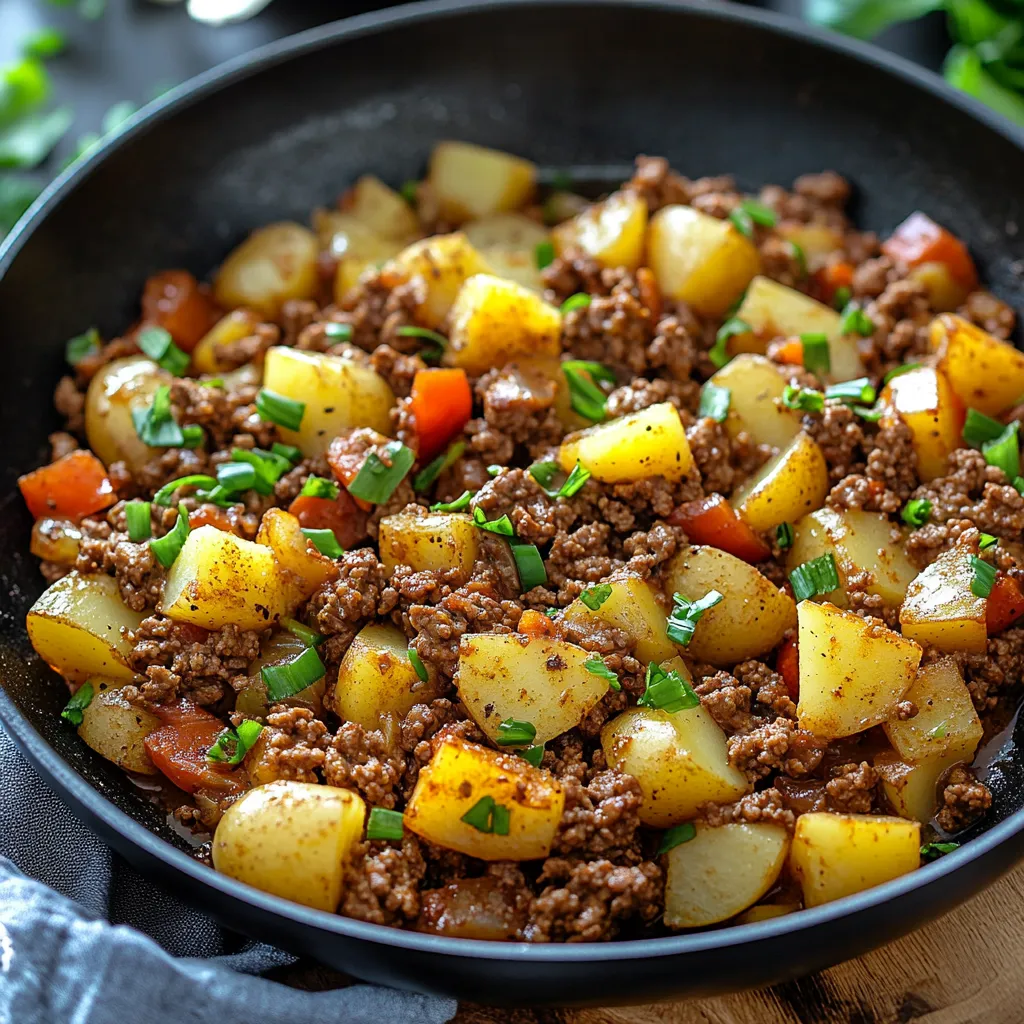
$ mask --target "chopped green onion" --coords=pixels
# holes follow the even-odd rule
[[[878,422],[884,412],[884,408],[881,404],[877,404],[873,407],[869,407],[857,405],[852,406],[852,411],[858,416],[868,422]]]
[[[457,498],[450,502],[444,503],[436,503],[430,506],[430,511],[447,512],[460,512],[468,509],[475,492],[466,490]]]
[[[731,338],[744,334],[752,333],[753,329],[748,323],[739,318],[734,316],[725,321],[716,333],[716,341],[708,353],[710,361],[718,368],[722,368],[729,362],[728,343]]]
[[[947,732],[947,722],[942,722],[929,731],[928,736],[940,739],[946,738]]]
[[[436,331],[423,327],[409,325],[397,329],[398,336],[419,338],[432,342],[436,347],[424,352],[422,358],[439,358],[450,342],[445,336]]]
[[[515,752],[534,767],[539,767],[543,759],[545,748],[543,745],[534,745],[522,750]]]
[[[781,402],[786,408],[818,413],[824,411],[825,396],[821,391],[805,388],[799,388],[793,385],[786,385],[783,391]]]
[[[840,334],[846,335],[855,333],[865,337],[871,336],[875,329],[875,324],[861,308],[857,303],[850,301],[843,309],[839,327]]]
[[[598,655],[593,655],[584,663],[584,667],[591,673],[607,681],[611,689],[617,691],[621,691],[621,684],[617,674],[609,668],[602,657]]]
[[[193,474],[167,482],[154,494],[153,503],[165,507],[170,507],[173,503],[171,498],[179,488],[190,487],[211,488],[217,485],[218,481],[214,478],[205,474]]]
[[[303,456],[301,450],[296,446],[287,445],[276,441],[272,446],[271,450],[271,454],[287,460],[294,465],[300,462]]]
[[[440,454],[414,476],[413,481],[413,488],[418,493],[426,491],[444,471],[451,467],[464,453],[466,446],[464,441],[460,440],[452,443],[444,453]]]
[[[190,355],[182,350],[175,344],[171,335],[166,329],[156,326],[150,326],[138,331],[137,343],[142,352],[164,369],[173,375],[179,377],[185,374],[191,361]]]
[[[971,584],[971,590],[974,595],[981,598],[988,598],[990,594],[996,578],[996,570],[994,566],[986,562],[977,556],[971,555],[970,562],[973,572]]]
[[[324,641],[325,637],[304,624],[292,618],[285,618],[281,620],[281,624],[284,628],[303,641],[307,646],[316,647]]]
[[[309,541],[313,543],[319,552],[327,557],[334,559],[342,557],[345,553],[332,529],[326,529],[303,528],[302,532]]]
[[[262,733],[263,725],[257,721],[245,720],[234,728],[228,727],[221,732],[208,750],[206,756],[207,761],[214,763],[224,763],[230,765],[239,765]]]
[[[549,460],[531,464],[528,468],[528,472],[549,497],[554,497],[558,492],[557,488],[552,487],[552,483],[560,471],[559,463]]]
[[[877,396],[875,388],[867,377],[863,377],[827,386],[825,390],[825,398],[836,400],[846,403],[856,403],[871,404],[875,402]]]
[[[911,499],[906,504],[901,513],[901,518],[903,522],[915,528],[925,525],[931,516],[932,508],[932,502],[927,499]]]
[[[496,743],[502,746],[526,746],[532,744],[537,732],[536,728],[531,722],[511,719],[502,720],[497,729]]]
[[[306,480],[300,493],[300,497],[305,496],[334,500],[340,495],[340,487],[334,481],[311,474]]]
[[[776,529],[776,542],[779,548],[783,550],[791,548],[794,541],[794,530],[792,524],[785,522],[778,525]]]
[[[576,310],[584,309],[589,307],[591,303],[591,296],[586,293],[575,293],[567,298],[562,304],[560,308],[560,313],[564,316]]]
[[[552,242],[548,241],[544,241],[538,243],[535,247],[535,260],[537,269],[542,270],[549,266],[555,259],[555,248]]]
[[[276,482],[292,468],[290,460],[283,454],[276,450],[279,446],[275,445],[273,450],[233,448],[231,453],[233,461],[246,463],[252,466],[256,472],[257,478],[253,487],[258,493],[268,496],[273,494]]]
[[[204,437],[203,428],[195,424],[190,424],[181,428],[182,432],[182,440],[181,447],[191,449],[197,448],[203,443]]]
[[[984,443],[1000,438],[1005,429],[1005,425],[998,421],[970,407],[967,411],[962,435],[964,442],[979,449]]]
[[[496,803],[493,809],[492,822],[492,830],[495,835],[508,835],[510,828],[510,811],[508,807],[504,805]]]
[[[200,386],[214,388],[225,388],[225,382],[223,378],[218,377],[216,378],[211,378],[204,380],[199,380],[198,382]]]
[[[1008,425],[996,439],[983,443],[981,449],[987,463],[1003,470],[1007,478],[1011,481],[1020,475],[1019,421],[1014,421]]]
[[[584,468],[578,460],[566,480],[558,490],[557,496],[568,498],[574,496],[585,484],[591,476],[590,471]]]
[[[700,701],[689,682],[673,670],[667,671],[655,662],[648,664],[645,693],[636,701],[639,705],[672,713],[699,706]]]
[[[77,366],[83,359],[100,351],[101,343],[99,332],[95,327],[91,327],[85,332],[68,340],[65,346],[65,356],[68,363],[73,366]]]
[[[492,796],[488,795],[483,797],[459,819],[482,833],[508,834],[509,816],[508,808],[497,804]]]
[[[234,494],[254,488],[257,479],[257,473],[255,468],[250,464],[242,462],[227,462],[217,467],[217,483],[226,494]]]
[[[223,487],[218,484],[210,490],[199,489],[195,493],[196,499],[201,502],[215,504],[219,507],[224,508],[229,508],[238,503],[238,496],[233,496]]]
[[[572,409],[585,418],[595,422],[602,421],[605,417],[606,395],[598,386],[597,381],[615,382],[615,375],[601,364],[596,362],[571,360],[561,364],[569,390]]]
[[[991,534],[981,533],[979,539],[979,551],[984,551],[998,544],[999,539]]]
[[[94,695],[92,682],[86,681],[79,688],[70,698],[60,715],[62,720],[76,727],[81,725],[83,721],[83,712],[90,704]]]
[[[709,380],[702,388],[698,413],[698,417],[707,417],[719,423],[723,422],[727,417],[731,401],[731,390],[714,384]]]
[[[562,609],[558,607],[552,607],[545,610],[544,613],[549,619],[556,619],[560,614]]]
[[[599,584],[592,587],[584,589],[579,596],[584,605],[594,611],[598,610],[601,606],[612,594],[612,588],[611,584]]]
[[[356,476],[346,487],[352,496],[374,504],[382,504],[388,500],[405,477],[415,461],[415,453],[400,441],[390,441],[383,447],[387,462],[374,451],[369,452]]]
[[[412,665],[418,677],[421,681],[428,681],[429,674],[418,652],[413,647],[409,647],[407,653],[408,659]]]
[[[475,525],[484,530],[497,534],[510,537],[514,535],[514,529],[507,513],[502,515],[499,519],[488,521],[485,514],[481,508],[478,507],[473,510],[473,518]]]
[[[179,503],[177,519],[172,529],[162,537],[151,539],[149,543],[154,555],[164,568],[169,568],[177,558],[190,532],[188,513],[184,505]]]
[[[485,467],[490,478],[494,478],[501,474],[505,467],[497,464],[492,464]]]
[[[741,204],[729,213],[728,218],[739,232],[749,239],[753,239],[754,229],[754,221],[751,215]]]
[[[754,223],[766,227],[774,227],[777,222],[777,214],[772,208],[758,201],[751,198],[744,198],[739,205],[749,214]]]
[[[125,512],[129,540],[136,543],[149,539],[151,535],[151,505],[149,501],[134,500],[126,503]]]
[[[797,242],[791,240],[787,240],[784,244],[789,251],[792,258],[797,265],[797,270],[800,277],[805,279],[808,275],[808,267],[805,253],[803,249]]]
[[[920,849],[920,855],[923,862],[930,862],[950,853],[959,848],[960,844],[955,841],[948,841],[944,842],[933,842],[922,845]]]
[[[828,373],[831,368],[829,342],[826,334],[818,332],[812,332],[799,335],[803,351],[803,365],[806,370],[820,377]]]
[[[523,592],[529,591],[534,587],[544,585],[548,579],[542,556],[535,544],[513,541],[510,545],[520,579],[520,585]]]
[[[792,570],[789,575],[796,601],[801,601],[832,592],[840,586],[840,582],[834,556],[830,553],[802,563]]]
[[[410,205],[415,206],[417,201],[417,193],[419,182],[415,180],[408,180],[400,186],[399,192],[403,199]]]
[[[1024,477],[1018,476],[1012,481],[1012,485],[1020,494],[1024,495]]]
[[[325,336],[335,342],[343,342],[351,340],[353,333],[353,326],[349,323],[341,323],[334,321],[329,321],[322,324]]]
[[[155,389],[150,407],[143,409],[133,409],[131,415],[137,434],[144,443],[152,447],[179,447],[183,445],[184,435],[181,428],[174,419],[170,401],[170,387],[165,385]]]
[[[887,384],[893,379],[903,375],[921,367],[921,362],[903,363],[902,364],[888,371],[883,377],[883,384]]]
[[[683,646],[688,646],[693,636],[696,626],[703,614],[721,602],[725,597],[716,590],[712,589],[703,598],[691,601],[678,592],[673,595],[673,610],[667,625],[667,635],[670,640]]]
[[[696,837],[696,829],[693,822],[685,822],[677,826],[668,829],[663,835],[657,851],[657,855],[665,854],[677,846],[690,841]]]
[[[255,405],[260,418],[289,430],[299,431],[307,404],[279,394],[266,388],[261,388],[256,397]]]
[[[404,817],[402,812],[373,806],[369,814],[366,827],[366,837],[367,841],[380,840],[402,841],[404,833]]]
[[[837,287],[833,297],[833,307],[837,310],[843,310],[850,302],[852,295],[851,289],[845,285]]]
[[[294,659],[280,664],[262,666],[261,676],[266,688],[268,698],[272,701],[279,701],[297,694],[321,678],[326,674],[326,668],[314,647],[308,647]]]

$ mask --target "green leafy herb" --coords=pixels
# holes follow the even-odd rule
[[[611,689],[617,691],[621,691],[621,684],[617,674],[607,666],[603,658],[597,655],[593,655],[584,663],[584,667],[591,673],[607,681]]]
[[[366,830],[366,837],[368,841],[379,840],[402,841],[404,833],[404,817],[402,812],[374,806],[370,811],[367,821]]]
[[[132,410],[132,418],[138,436],[144,443],[153,447],[183,447],[185,440],[185,436],[181,428],[173,417],[170,401],[170,387],[166,385],[155,389],[150,407]]]
[[[612,594],[612,588],[611,584],[600,584],[584,589],[579,596],[584,605],[594,611],[598,610],[601,606]]]
[[[334,342],[345,342],[350,341],[353,335],[353,326],[348,323],[343,323],[332,321],[328,321],[323,324],[324,335]]]
[[[740,205],[750,217],[754,223],[766,227],[774,227],[777,222],[777,215],[771,207],[751,198],[743,198]]]
[[[293,431],[299,430],[305,412],[306,404],[279,394],[266,388],[261,388],[256,397],[256,409],[261,419]]]
[[[509,811],[507,807],[497,804],[493,797],[489,795],[482,798],[459,819],[482,833],[507,835],[509,828]]]
[[[502,720],[497,729],[496,743],[502,746],[526,746],[532,744],[537,732],[536,728],[531,722],[511,719]]]
[[[799,335],[803,351],[803,365],[807,371],[822,377],[828,373],[831,368],[829,342],[826,334],[818,332],[812,332]]]
[[[963,440],[972,447],[979,448],[985,443],[1000,439],[1005,429],[1005,425],[973,408],[968,408],[962,433]]]
[[[778,525],[776,529],[776,543],[780,549],[785,550],[792,547],[794,540],[794,530],[792,524],[785,522]]]
[[[1007,425],[998,438],[982,443],[981,449],[987,463],[1003,470],[1007,477],[1011,481],[1020,475],[1019,421],[1015,421]]]
[[[285,618],[281,620],[281,625],[287,630],[300,639],[308,646],[317,647],[324,641],[325,637],[304,624],[292,618]]]
[[[703,597],[693,602],[677,592],[673,596],[673,610],[667,625],[667,635],[670,640],[683,646],[688,646],[694,633],[696,626],[704,612],[721,602],[724,598],[722,594],[716,590],[711,590]]]
[[[163,328],[151,325],[140,330],[137,336],[137,342],[142,352],[164,369],[176,376],[184,375],[191,361],[190,355],[176,346],[170,333]]]
[[[368,454],[355,478],[346,486],[352,496],[374,504],[382,504],[388,500],[405,477],[415,461],[415,453],[401,442],[396,440],[384,444],[382,456],[373,451]]]
[[[413,479],[413,488],[418,493],[425,491],[434,483],[439,476],[461,458],[466,448],[466,443],[460,440],[452,443],[444,453],[440,454],[415,475]]]
[[[205,474],[193,474],[170,481],[161,487],[154,495],[153,502],[158,505],[169,508],[173,503],[172,499],[174,494],[180,489],[188,487],[195,488],[212,488],[216,486],[218,481],[214,478]]]
[[[68,363],[75,367],[85,358],[99,352],[101,348],[101,343],[99,333],[95,327],[91,327],[86,332],[70,339],[65,346],[65,356]]]
[[[731,399],[731,390],[714,384],[709,380],[702,388],[698,413],[699,417],[708,417],[717,422],[723,422],[728,415]]]
[[[545,584],[548,578],[542,557],[538,548],[533,544],[516,541],[512,541],[511,546],[512,553],[516,564],[522,591],[526,592],[537,586]]]
[[[570,360],[561,364],[569,389],[571,405],[574,411],[587,419],[596,422],[602,421],[605,417],[606,394],[598,387],[597,381],[616,383],[614,374],[600,363],[589,361]]]
[[[129,538],[131,542],[137,543],[151,538],[151,505],[149,501],[133,500],[126,503],[124,508]]]
[[[408,658],[414,669],[418,677],[422,681],[427,681],[429,678],[429,674],[418,652],[413,647],[409,647],[407,652]]]
[[[76,727],[81,725],[83,721],[83,712],[90,704],[94,695],[92,682],[86,681],[79,688],[70,698],[60,715],[62,720]]]
[[[578,460],[566,480],[557,491],[557,497],[563,497],[568,498],[574,496],[584,485],[591,476],[590,471],[584,468]]]
[[[534,745],[522,750],[515,752],[534,767],[539,767],[543,759],[545,748],[543,745]]]
[[[838,588],[840,583],[834,556],[830,553],[799,564],[789,575],[795,598],[798,602],[829,593]]]
[[[272,446],[270,454],[286,460],[293,465],[299,463],[302,459],[302,452],[298,447],[275,442]],[[253,451],[258,452],[259,448]]]
[[[203,380],[199,380],[198,382],[200,386],[214,388],[224,388],[225,383],[223,378],[217,377],[219,378],[211,378]]]
[[[542,270],[549,266],[555,259],[555,248],[552,242],[548,241],[538,242],[535,248],[535,260],[537,269]]]
[[[877,395],[874,387],[868,378],[864,377],[831,385],[825,389],[825,398],[836,400],[849,404],[856,403],[870,404],[875,402]]]
[[[559,615],[562,609],[558,607],[552,607],[545,610],[544,613],[549,619],[556,619]]]
[[[206,758],[209,762],[236,765],[240,764],[263,730],[262,724],[253,720],[246,720],[234,728],[228,727],[221,732],[207,752]]]
[[[322,555],[334,559],[344,556],[344,551],[332,529],[326,528],[321,529],[303,528],[302,531],[306,538],[311,542]]]
[[[567,298],[562,304],[560,308],[560,313],[564,316],[574,311],[585,309],[591,305],[591,296],[586,293],[575,293]]]
[[[323,677],[326,673],[326,668],[314,647],[308,647],[295,658],[283,663],[274,665],[266,665],[261,668],[261,677],[271,702],[279,701],[295,695]]]
[[[783,391],[781,402],[787,408],[816,413],[824,411],[825,396],[821,391],[805,388],[799,388],[793,385],[786,385]]]
[[[935,860],[958,849],[960,845],[957,841],[948,841],[944,842],[933,842],[922,845],[920,849],[920,855],[923,862],[930,862]]]
[[[306,480],[299,495],[331,500],[335,500],[340,495],[340,488],[336,482],[311,474]]]
[[[67,39],[64,33],[53,27],[43,27],[23,39],[21,45],[22,52],[25,57],[43,60],[56,56],[65,50],[67,43]]]
[[[734,316],[726,320],[718,330],[716,334],[716,341],[708,353],[709,358],[713,365],[719,369],[725,366],[729,361],[728,343],[733,337],[753,332],[753,328],[745,321]]]
[[[901,518],[904,523],[916,528],[925,525],[931,516],[932,508],[932,502],[927,499],[911,499],[906,504],[901,513]]]
[[[857,303],[850,301],[842,312],[839,328],[841,334],[847,335],[855,333],[864,337],[869,337],[874,333],[875,327],[874,323],[861,308]]]
[[[431,511],[448,512],[460,512],[465,510],[469,507],[475,492],[466,490],[457,498],[451,502],[443,503],[436,503],[430,506]]]
[[[994,566],[986,562],[973,554],[970,558],[970,563],[973,573],[971,584],[971,590],[974,595],[981,598],[988,598],[990,594],[996,578],[996,570]]]
[[[557,496],[558,488],[552,486],[555,479],[561,472],[561,468],[557,462],[550,460],[530,464],[528,472],[549,497]]]
[[[473,510],[473,518],[475,525],[484,530],[500,535],[510,537],[514,535],[514,529],[508,514],[504,514],[499,518],[492,521],[488,521],[485,514],[481,508],[478,507]]]
[[[663,835],[657,850],[658,856],[667,853],[677,846],[690,841],[696,837],[696,828],[692,822],[685,822],[680,825],[668,829]]]
[[[648,665],[645,692],[637,701],[638,705],[671,713],[699,706],[700,701],[689,682],[680,676],[675,670],[667,671],[658,664],[653,662]]]
[[[992,535],[985,533],[981,533],[979,537],[979,550],[984,551],[998,544],[998,538]]]
[[[172,529],[161,538],[152,538],[149,543],[153,554],[164,568],[170,568],[178,556],[184,545],[190,532],[188,513],[183,503],[178,506],[178,516]]]
[[[902,364],[888,371],[883,378],[883,384],[887,384],[895,378],[903,375],[921,367],[921,362],[911,362]]]

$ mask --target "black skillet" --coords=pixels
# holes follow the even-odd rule
[[[1024,768],[1009,744],[988,771],[997,806],[986,827],[965,848],[907,877],[835,904],[760,924],[613,944],[528,946],[445,939],[373,926],[303,908],[254,891],[201,866],[121,772],[89,751],[57,718],[67,692],[31,653],[23,627],[25,611],[44,586],[28,549],[29,517],[15,489],[15,477],[42,461],[47,433],[59,425],[49,403],[66,339],[94,323],[108,336],[133,319],[143,278],[157,269],[181,266],[205,275],[250,228],[279,218],[302,219],[368,169],[395,183],[419,175],[433,142],[446,137],[476,141],[528,156],[543,166],[608,180],[640,153],[664,154],[686,175],[734,172],[746,188],[835,167],[857,183],[860,224],[882,232],[919,207],[967,240],[984,276],[1000,296],[1021,308],[1023,134],[903,60],[762,13],[723,5],[509,0],[488,4],[435,3],[379,12],[277,43],[177,90],[76,171],[57,182],[0,253],[0,340],[6,362],[0,429],[7,452],[0,484],[7,512],[0,521],[0,717],[26,754],[70,806],[130,862],[239,931],[291,948],[367,979],[489,1003],[545,1004],[635,1002],[778,982],[856,955],[936,917],[996,878],[1022,855]]]

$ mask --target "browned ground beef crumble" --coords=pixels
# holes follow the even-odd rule
[[[649,270],[605,269],[571,248],[547,266],[542,278],[551,302],[585,291],[591,303],[565,316],[561,342],[566,358],[600,361],[616,373],[606,407],[609,419],[668,401],[678,409],[697,468],[678,484],[657,478],[613,485],[590,480],[572,498],[550,498],[524,467],[552,452],[564,435],[553,382],[514,365],[494,368],[473,380],[473,416],[464,429],[465,454],[423,495],[404,481],[384,506],[353,514],[356,536],[338,563],[339,571],[295,615],[327,638],[320,651],[331,673],[363,626],[378,619],[398,625],[442,689],[401,718],[368,729],[316,707],[284,701],[266,713],[264,767],[272,777],[355,789],[374,807],[402,809],[441,736],[485,740],[457,700],[458,642],[465,634],[515,632],[526,609],[564,608],[585,588],[614,574],[641,577],[660,589],[662,567],[688,540],[670,516],[681,504],[718,492],[727,496],[775,453],[698,412],[701,384],[715,368],[708,356],[720,321],[658,296]],[[589,941],[647,933],[663,912],[664,867],[654,831],[639,826],[640,784],[606,764],[597,735],[604,723],[644,691],[644,668],[629,637],[618,628],[564,624],[562,636],[603,658],[621,682],[577,726],[547,744],[542,766],[565,787],[566,805],[550,857],[538,863],[487,863],[436,847],[407,831],[401,842],[362,842],[352,860],[340,912],[368,922],[467,935],[475,915],[485,916],[490,934],[536,942]],[[771,656],[721,669],[689,660],[701,704],[726,734],[729,762],[749,779],[750,792],[730,804],[704,804],[698,818],[710,824],[771,822],[791,829],[808,812],[887,813],[887,804],[869,750],[887,743],[880,730],[831,744],[798,727],[794,701]],[[1024,500],[1002,472],[969,447],[952,452],[945,475],[921,482],[909,430],[896,417],[871,423],[837,400],[802,421],[828,460],[830,507],[894,514],[915,497],[932,502],[932,518],[905,538],[907,551],[922,569],[952,545],[985,531],[1008,543],[996,555],[1000,569],[1018,573],[1014,552],[1024,530]],[[185,697],[228,718],[267,633],[227,627],[212,633],[176,624],[155,611],[166,574],[146,544],[129,541],[123,502],[82,522],[77,570],[111,575],[128,607],[147,615],[132,637],[131,663],[140,679],[124,693],[142,706],[158,706]],[[353,355],[384,377],[397,397],[391,433],[411,446],[416,438],[409,397],[424,343],[399,331],[415,323],[425,282],[386,268],[364,277],[342,304],[287,302],[278,317],[218,352],[225,368],[259,361],[274,343]],[[843,210],[851,189],[836,173],[800,177],[791,191],[767,185],[758,197],[784,221],[828,226],[840,232],[843,244],[824,262],[853,264],[852,295],[862,300],[876,330],[860,346],[873,380],[904,361],[929,359],[928,325],[934,315],[924,288],[880,250],[876,236],[855,230]],[[489,520],[508,514],[518,538],[543,550],[548,581],[525,594],[487,533],[471,571],[385,571],[375,544],[380,519],[401,510],[422,515],[431,501],[450,501],[466,490]],[[210,449],[167,449],[136,470],[116,461],[108,470],[120,498],[147,497],[169,480],[227,462],[231,447],[268,448],[278,432],[255,411],[258,386],[242,376],[217,389],[187,378],[175,380],[170,396],[178,423],[202,426]],[[684,179],[658,157],[639,157],[629,187],[654,211],[681,202],[724,218],[743,198],[730,177]],[[956,654],[976,707],[985,715],[1005,706],[1024,671],[1024,627],[989,638],[987,654]],[[82,435],[85,386],[104,361],[138,350],[130,336],[113,342],[56,387],[55,402],[69,432],[52,437],[54,459],[74,448]],[[305,459],[263,497],[253,493],[226,514],[235,532],[252,540],[266,508],[289,505],[310,475],[332,475],[325,458]],[[991,806],[991,793],[964,765],[943,779],[937,824],[951,834],[968,827]],[[754,227],[764,274],[795,289],[814,291],[810,280],[778,230]],[[960,314],[1002,338],[1013,329],[1013,311],[984,291],[970,294]],[[895,626],[894,611],[868,592],[871,579],[852,576],[847,589],[851,611]],[[342,433],[331,454],[358,459],[384,439],[363,428]],[[788,589],[784,552],[767,536],[773,555],[757,568]],[[152,505],[154,537],[173,526],[176,511]],[[325,324],[351,324],[351,345],[336,345]],[[816,386],[802,368],[778,364],[794,385]],[[188,807],[182,820],[208,826],[211,814]],[[46,579],[59,579],[71,566],[44,561]],[[903,701],[896,714],[909,719],[918,709]],[[1024,420],[1024,404],[1008,417]]]

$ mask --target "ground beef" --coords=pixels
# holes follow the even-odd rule
[[[639,809],[642,799],[640,787],[634,777],[611,768],[597,774],[584,786],[571,776],[564,777],[565,807],[552,852],[559,856],[575,855],[588,859],[599,856],[614,860],[624,852],[633,849],[639,821]]]
[[[738,665],[730,672],[720,670],[700,680],[694,687],[704,707],[728,735],[746,733],[765,724],[767,720],[788,719],[796,721],[796,707],[781,676],[761,661],[749,660]]]
[[[347,869],[341,912],[346,916],[376,924],[396,925],[414,921],[420,914],[420,884],[426,872],[426,865],[417,839],[413,834],[406,832],[400,847],[378,841],[359,844]]]
[[[737,801],[728,804],[708,803],[702,805],[699,812],[700,818],[713,828],[733,823],[752,824],[763,823],[781,825],[791,832],[797,819],[794,811],[786,806],[782,795],[778,790],[771,788],[757,792],[746,794]]]
[[[700,388],[697,382],[689,380],[667,380],[660,378],[650,379],[639,377],[633,379],[630,384],[617,388],[609,395],[606,406],[606,417],[615,418],[644,409],[659,403],[668,402],[677,408],[685,425],[689,425],[692,415],[699,405]]]
[[[390,729],[386,732],[382,729],[367,730],[356,722],[344,722],[338,729],[326,750],[323,768],[325,781],[332,786],[357,789],[370,805],[392,809],[396,805],[397,797],[394,791],[404,773],[404,757]]]
[[[779,717],[746,733],[733,736],[728,743],[730,763],[744,773],[752,783],[776,770],[791,776],[802,776],[814,771],[825,753],[821,741],[805,730],[799,729],[791,719]]]
[[[85,574],[104,573],[115,577],[122,598],[132,611],[141,612],[155,608],[161,598],[166,571],[156,559],[148,543],[131,543],[125,533],[112,530],[108,524],[87,520],[83,524],[83,531],[75,566],[78,572]]]
[[[538,373],[526,371],[512,365],[499,370],[491,370],[477,381],[476,390],[483,403],[484,418],[489,427],[507,437],[515,444],[526,445],[531,453],[539,453],[559,443],[565,431],[554,407],[557,387],[554,381]]]
[[[1012,627],[995,636],[988,639],[986,652],[982,654],[967,654],[959,653],[954,655],[959,664],[976,708],[983,713],[995,708],[1000,697],[1012,687],[1018,687],[1024,677],[1024,627]]]
[[[320,782],[317,772],[324,766],[325,753],[329,740],[327,727],[308,708],[275,706],[267,716],[263,733],[266,753],[266,764],[274,778],[310,783]]]
[[[64,419],[67,430],[76,436],[82,436],[84,432],[84,424],[85,394],[77,387],[73,378],[69,376],[64,376],[59,380],[54,393],[54,405],[56,410]]]
[[[418,352],[423,346],[422,340],[414,337],[406,337],[398,333],[401,327],[416,326],[416,315],[426,298],[426,283],[418,276],[409,277],[402,271],[388,267],[363,276],[342,304],[343,313],[335,319],[352,326],[352,343],[368,352],[373,352],[381,342],[404,354]]]
[[[867,814],[871,812],[876,802],[875,792],[879,778],[873,767],[866,761],[858,764],[846,764],[835,769],[833,778],[825,784],[829,810],[845,814]]]
[[[417,355],[402,354],[389,345],[383,344],[374,349],[370,359],[371,367],[384,378],[397,397],[405,397],[410,396],[415,375],[427,368],[427,364]]]
[[[746,433],[742,432],[735,437],[730,437],[723,424],[709,417],[702,417],[686,430],[686,434],[693,457],[700,472],[702,485],[705,492],[727,494],[771,457],[773,450],[768,446],[755,446]]]
[[[956,311],[963,317],[998,338],[1007,339],[1011,336],[1015,325],[1016,315],[1013,308],[986,291],[976,290],[969,294],[964,304]]]
[[[545,287],[545,298],[559,304],[573,294],[585,292],[593,296],[608,296],[615,286],[624,284],[630,289],[635,288],[635,281],[625,268],[603,268],[598,262],[581,251],[572,247],[567,247],[542,271],[542,281]]]
[[[868,343],[862,349],[865,365],[871,375],[880,375],[897,366],[929,352],[928,326],[933,316],[928,303],[924,286],[910,278],[890,282],[877,298],[867,304],[866,313],[875,325],[875,330]]]
[[[649,530],[635,532],[623,542],[623,553],[628,559],[625,569],[627,573],[645,579],[670,560],[686,543],[686,535],[680,527],[658,521]]]
[[[662,157],[652,157],[641,155],[636,158],[634,174],[627,187],[641,197],[647,205],[650,215],[668,205],[688,204],[693,193],[690,182],[670,169],[668,161]]]
[[[327,638],[323,648],[329,662],[338,662],[362,625],[377,613],[381,597],[387,585],[386,573],[372,548],[359,548],[345,553],[338,562],[339,577],[324,584],[311,596],[309,611],[316,629]]]
[[[750,687],[742,684],[730,673],[723,670],[701,680],[693,686],[704,708],[727,734],[744,733],[751,728],[753,719],[751,713],[752,695]]]
[[[516,468],[506,470],[483,485],[474,497],[473,508],[480,508],[491,521],[508,513],[517,537],[526,542],[541,545],[550,542],[560,531],[564,533],[577,518],[576,506],[565,500],[550,499],[528,471]]]
[[[821,449],[827,463],[830,482],[837,483],[849,475],[863,472],[865,467],[864,458],[865,437],[862,422],[848,405],[829,398],[821,414],[806,414],[803,419],[803,427]]]
[[[624,376],[630,377],[642,374],[647,365],[646,346],[653,338],[654,323],[651,312],[635,294],[635,285],[631,278],[615,286],[607,297],[597,296],[584,308],[572,310],[563,317],[562,334],[562,346],[577,359],[599,361]]]
[[[287,346],[295,346],[301,332],[317,319],[319,314],[319,308],[317,302],[307,299],[291,299],[283,301],[278,318],[282,336],[281,343]]]
[[[945,832],[954,833],[966,829],[987,811],[992,805],[992,794],[984,784],[978,781],[970,770],[963,766],[956,766],[951,770],[942,793],[939,810],[936,816],[936,822]]]
[[[900,418],[895,417],[884,421],[881,428],[871,442],[871,447],[867,457],[865,475],[869,480],[878,482],[902,504],[907,500],[918,485],[917,460],[910,429]]]
[[[574,583],[590,584],[599,582],[624,566],[624,561],[609,554],[614,548],[611,529],[606,523],[592,522],[581,526],[570,533],[560,531],[555,537],[545,563],[550,586],[561,590]],[[559,604],[565,603],[560,596]]]

